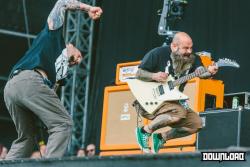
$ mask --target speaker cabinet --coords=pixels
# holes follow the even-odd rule
[[[198,133],[197,144],[197,149],[201,150],[204,149],[211,149],[226,148],[232,146],[250,147],[250,126],[249,122],[250,118],[250,110],[245,109],[241,111],[237,110],[228,109],[226,110],[220,110],[204,112],[205,113],[200,113],[203,123],[203,129]]]
[[[121,86],[114,86],[105,88],[104,98],[103,115],[102,120],[101,141],[100,150],[108,150],[139,149],[136,141],[135,134],[135,129],[137,125],[137,114],[132,104],[135,99],[129,89],[127,85]],[[148,122],[145,120],[141,120],[145,123]]]
[[[120,86],[113,86],[105,88],[104,99],[103,112],[102,123],[101,136],[100,149],[101,151],[114,150],[132,150],[139,149],[138,145],[136,141],[135,133],[135,129],[137,126],[137,114],[134,107],[132,105],[135,99],[130,90],[129,89],[128,85],[124,85]],[[164,146],[166,147],[187,146],[194,145],[196,140],[196,134],[185,137],[168,141]],[[139,125],[144,125],[149,123],[149,121],[145,119],[139,119]],[[159,130],[159,131],[171,129],[167,127]]]

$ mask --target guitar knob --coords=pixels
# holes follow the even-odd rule
[[[159,102],[155,102],[155,105],[159,104],[157,103]]]
[[[146,102],[145,104],[148,105],[150,103]]]
[[[153,105],[153,102],[150,102],[150,105]]]

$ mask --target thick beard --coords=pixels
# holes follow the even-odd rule
[[[176,74],[179,75],[183,73],[185,71],[191,67],[194,62],[195,58],[195,55],[194,54],[190,54],[188,57],[188,55],[184,55],[184,56],[178,53],[178,50],[176,53],[172,52],[171,57],[173,61],[173,67]]]
[[[182,55],[178,53],[178,51],[174,53],[172,53],[173,55],[174,61],[175,61],[181,64],[187,64],[185,63],[191,64],[189,63],[193,64],[194,63],[195,55],[194,54],[186,55]]]

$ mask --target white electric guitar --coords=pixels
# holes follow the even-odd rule
[[[185,100],[189,97],[179,91],[178,86],[183,83],[196,77],[198,77],[207,72],[207,69],[203,67],[200,68],[199,68],[194,72],[180,78],[176,80],[170,75],[168,76],[167,81],[163,83],[155,82],[147,82],[139,80],[134,78],[132,79],[128,79],[127,82],[129,86],[132,93],[140,104],[147,112],[151,114],[155,112],[156,110],[162,106],[165,101],[168,101]],[[234,67],[239,68],[239,64],[229,59],[218,59],[220,60],[214,64],[219,67],[226,66]]]

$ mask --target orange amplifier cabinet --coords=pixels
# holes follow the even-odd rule
[[[138,65],[139,65],[141,61],[136,61],[134,62],[130,62],[117,64],[116,73],[116,78],[115,83],[116,85],[120,85],[127,84],[126,81],[126,79],[130,77],[134,77],[138,69]]]
[[[102,122],[101,136],[100,149],[101,151],[114,150],[124,150],[139,149],[138,145],[136,141],[135,133],[135,129],[137,125],[137,114],[132,104],[135,99],[130,90],[129,89],[128,85],[122,85],[120,86],[113,86],[105,88],[104,99],[103,111]],[[194,145],[196,140],[196,134],[194,134],[189,136],[181,138],[168,141],[166,145],[164,145],[168,147],[188,145]],[[142,119],[140,125],[148,124],[148,121],[146,119]]]
[[[129,90],[128,85],[122,85],[120,86],[113,86],[105,88],[103,110],[101,136],[100,150],[118,150],[135,149],[139,149],[136,141],[135,134],[135,129],[137,125],[137,114],[132,104],[135,99],[131,92]],[[145,119],[142,124],[148,123]]]
[[[223,82],[219,80],[207,79],[193,78],[195,79],[190,80],[186,85],[183,92],[185,94],[189,97],[188,103],[191,109],[192,109],[197,112],[203,112],[205,109],[205,103],[206,95],[211,95],[215,97],[215,99],[216,105],[215,103],[216,108],[223,108],[224,92],[224,86]]]

